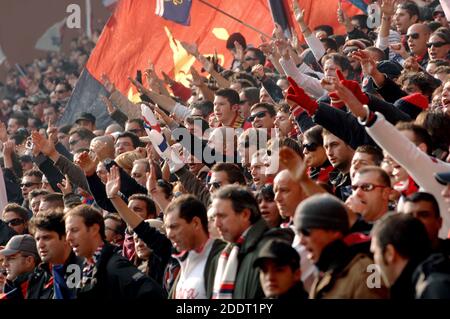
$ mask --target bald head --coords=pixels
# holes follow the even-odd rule
[[[124,130],[119,124],[115,123],[113,123],[108,126],[105,131],[105,135],[111,135],[112,133],[119,132],[123,132]]]
[[[304,193],[299,183],[294,180],[288,170],[281,170],[276,176],[274,181],[274,185],[275,201],[278,207],[280,214],[284,217],[288,218],[292,218],[298,205],[305,197]]]
[[[408,28],[407,35],[408,45],[410,49],[412,54],[416,56],[420,56],[424,55],[427,51],[427,43],[431,33],[431,29],[425,24],[417,23],[412,25]]]
[[[111,159],[115,158],[115,156],[114,137],[110,135],[103,135],[105,136],[100,136],[93,139],[90,144],[90,150],[94,152],[98,158],[99,160],[103,160],[107,158],[111,158]]]

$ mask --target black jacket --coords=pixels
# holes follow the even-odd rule
[[[5,246],[11,238],[12,237],[17,234],[14,230],[7,225],[4,221],[0,219],[0,246]]]
[[[450,259],[449,255],[439,254],[433,254],[417,267],[416,271],[414,272],[413,279],[415,287],[415,299],[450,299]]]
[[[85,286],[79,289],[77,296],[80,299],[89,299],[93,300],[104,299],[139,299],[143,298],[154,299],[164,299],[166,296],[161,287],[152,279],[142,273],[125,258],[116,253],[115,249],[112,245],[105,243],[98,261],[96,265],[97,271],[94,279],[91,284]]]

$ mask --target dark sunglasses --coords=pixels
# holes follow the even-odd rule
[[[449,43],[443,42],[431,42],[426,44],[427,46],[427,48],[431,48],[433,46],[437,48],[441,47]]]
[[[142,132],[142,129],[131,129],[127,131],[131,132],[135,134],[139,134],[137,133]]]
[[[20,218],[16,218],[8,221],[5,221],[6,224],[12,226],[16,226],[20,225],[24,223],[24,220]]]
[[[77,144],[80,140],[73,140],[69,142],[69,145],[73,146],[73,145]]]
[[[26,187],[27,187],[27,188],[32,186],[35,185],[40,184],[42,183],[32,182],[29,182],[25,183],[21,183],[20,186],[21,188]]]
[[[364,183],[360,185],[352,185],[351,187],[352,191],[356,192],[358,188],[362,188],[360,189],[365,192],[369,192],[375,189],[376,188],[386,188],[386,186],[382,185],[377,185],[370,183]]]
[[[408,34],[406,35],[406,39],[409,39],[411,37],[413,39],[418,39],[420,38],[420,34],[418,33],[411,33],[413,34]]]
[[[208,187],[211,188],[212,185],[213,189],[217,189],[221,187],[221,183],[219,182],[211,182],[213,183],[208,183]]]
[[[261,118],[265,117],[265,116],[267,112],[268,111],[261,111],[257,113],[248,117],[248,121],[251,122],[252,122],[257,118]]]
[[[309,152],[311,152],[316,151],[319,145],[317,143],[311,142],[313,143],[303,144],[303,148],[307,150]]]
[[[257,60],[257,58],[249,57],[245,57],[244,60],[247,61],[252,61]]]

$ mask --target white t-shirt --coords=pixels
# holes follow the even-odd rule
[[[212,239],[208,239],[203,248],[199,253],[193,250],[189,251],[187,258],[182,261],[179,260],[181,266],[179,279],[176,288],[175,295],[175,299],[207,299],[206,295],[204,277],[204,271],[207,259],[211,250],[214,240]]]

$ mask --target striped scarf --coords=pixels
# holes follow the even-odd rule
[[[238,268],[239,264],[238,257],[239,251],[245,239],[242,235],[237,242],[228,244],[220,255],[219,259],[215,279],[214,278],[213,294],[212,299],[232,299],[233,294],[235,286],[235,282]]]

